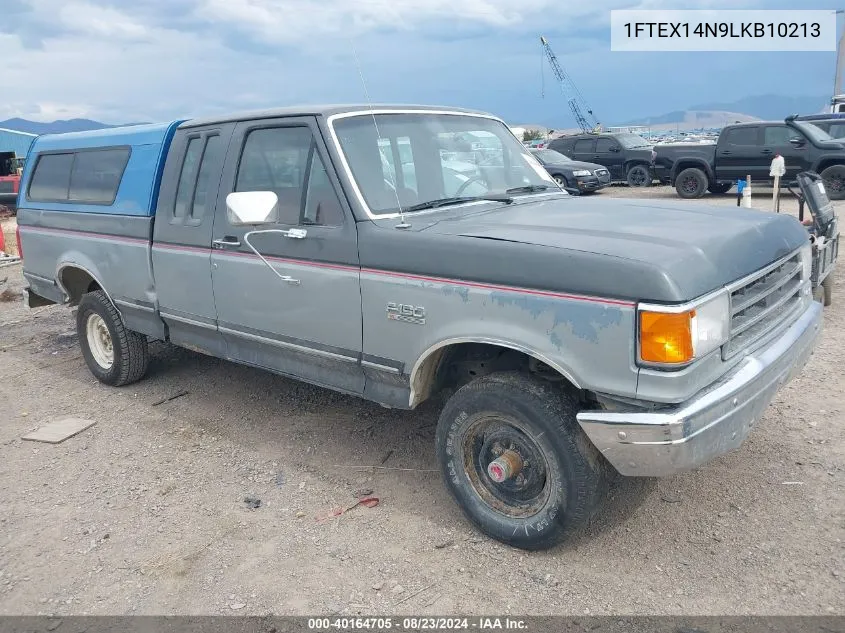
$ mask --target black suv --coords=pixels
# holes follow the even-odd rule
[[[638,135],[630,133],[590,133],[562,137],[551,141],[548,148],[566,155],[576,161],[596,163],[607,168],[614,182],[625,182],[634,187],[651,186],[653,179],[651,166],[653,146],[647,140]]]

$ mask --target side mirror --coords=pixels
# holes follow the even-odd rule
[[[806,141],[802,138],[796,137],[794,137],[789,139],[789,143],[794,147],[802,147],[805,145]]]
[[[249,225],[272,224],[277,222],[279,214],[279,201],[276,193],[269,191],[245,191],[243,192],[235,192],[228,194],[226,199],[227,211],[227,218],[230,224],[236,226]]]

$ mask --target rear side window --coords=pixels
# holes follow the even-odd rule
[[[757,127],[738,127],[736,128],[730,129],[726,132],[724,142],[731,145],[750,145],[752,146],[757,144]]]
[[[115,198],[130,154],[129,148],[107,148],[66,153],[41,155],[37,160],[28,192],[28,200],[47,202],[51,201],[72,202],[95,204],[112,204]]]
[[[610,138],[601,138],[596,141],[596,153],[607,153],[611,151],[611,148],[616,146],[616,142]]]
[[[125,168],[129,158],[129,150],[125,148],[117,149],[101,150],[80,152],[76,154],[71,171],[69,195],[68,200],[100,204],[110,204],[114,201]]]
[[[581,139],[581,140],[576,141],[573,152],[593,152],[594,143],[594,139]]]

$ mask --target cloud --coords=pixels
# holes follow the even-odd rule
[[[4,84],[14,86],[11,99],[0,100],[0,119],[15,115],[47,121],[52,117],[83,116],[111,122],[170,119],[225,111],[301,103],[364,101],[364,94],[352,49],[356,52],[373,100],[467,105],[527,119],[542,111],[550,117],[567,116],[564,102],[556,101],[548,67],[544,69],[546,100],[539,100],[542,60],[538,35],[547,35],[558,57],[596,109],[626,117],[629,109],[643,108],[649,114],[715,98],[732,99],[737,90],[751,90],[742,84],[763,86],[761,93],[781,90],[778,75],[755,72],[763,60],[755,55],[699,58],[696,68],[720,67],[719,75],[680,69],[681,57],[627,55],[609,52],[609,10],[616,8],[731,8],[736,0],[610,0],[578,3],[553,0],[107,0],[1,0],[0,49],[4,51]],[[790,91],[819,92],[817,76],[833,74],[816,65],[791,76]],[[762,6],[763,0],[754,0],[745,7]],[[788,0],[765,0],[782,6]]]

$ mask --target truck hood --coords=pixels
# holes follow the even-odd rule
[[[807,243],[808,234],[795,218],[787,215],[730,207],[717,207],[681,202],[635,201],[555,197],[543,200],[521,201],[477,213],[462,209],[460,213],[434,222],[420,231],[470,240],[483,240],[539,247],[569,254],[569,261],[578,261],[577,253],[613,259],[618,270],[618,284],[602,280],[601,286],[614,295],[654,301],[673,301],[693,299],[754,272]],[[561,267],[556,273],[565,290],[586,290],[584,283],[575,283],[574,278],[590,279],[591,269],[582,267],[575,271]],[[541,271],[529,271],[526,281],[544,276]],[[577,265],[586,265],[597,260],[591,256]],[[499,253],[507,260],[507,247],[502,246]],[[506,266],[515,266],[519,262],[505,261]]]

